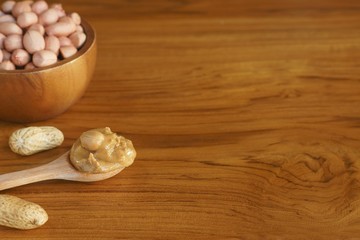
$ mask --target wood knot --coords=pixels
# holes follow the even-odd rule
[[[286,185],[291,184],[305,186],[311,186],[328,183],[331,181],[342,181],[346,178],[350,178],[358,169],[356,162],[360,157],[360,153],[352,148],[330,141],[325,141],[323,142],[311,142],[307,143],[287,142],[282,142],[269,146],[267,153],[260,156],[260,161],[265,163],[271,164],[272,168],[278,179],[280,179]]]
[[[262,185],[258,184],[262,190],[260,194],[263,203],[270,209],[267,213],[273,215],[271,209],[275,206],[282,211],[277,210],[277,214],[281,211],[295,221],[298,220],[318,221],[319,225],[329,227],[329,223],[337,227],[344,226],[358,217],[360,206],[359,207],[360,191],[360,181],[359,168],[360,152],[356,149],[338,142],[331,141],[305,142],[284,141],[269,145],[260,155],[248,156],[248,162],[252,170],[256,169],[257,176],[262,176]]]

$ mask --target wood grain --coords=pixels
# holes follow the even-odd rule
[[[81,132],[91,128],[108,126],[132,140],[139,154],[135,163],[115,177],[103,182],[81,183],[50,181],[28,185],[3,192],[38,203],[46,209],[49,215],[49,222],[38,230],[22,232],[0,227],[2,239],[288,239],[359,239],[360,219],[360,105],[360,2],[355,0],[307,0],[299,1],[277,0],[263,1],[241,0],[213,1],[209,0],[189,1],[162,0],[152,1],[99,1],[63,0],[65,8],[76,10],[96,28],[98,39],[98,62],[93,79],[84,97],[66,113],[54,119],[35,124],[56,126],[63,131],[66,139],[60,148],[25,158],[12,154],[7,145],[7,138],[12,131],[25,125],[0,122],[1,173],[24,169],[48,162],[68,149]]]

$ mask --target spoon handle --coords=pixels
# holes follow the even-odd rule
[[[62,167],[65,162],[63,158],[66,157],[66,153],[57,159],[47,164],[33,168],[4,174],[0,175],[0,191],[3,190],[28,184],[41,181],[53,179],[57,179],[61,176],[59,171]]]

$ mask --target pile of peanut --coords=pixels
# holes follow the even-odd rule
[[[81,18],[77,12],[66,14],[61,4],[53,4],[49,6],[47,2],[42,0],[34,1],[22,1],[18,2],[12,1],[6,1],[1,5],[0,16],[0,70],[32,69],[51,65],[60,60],[68,58],[74,55],[86,40],[86,36],[81,25]]]

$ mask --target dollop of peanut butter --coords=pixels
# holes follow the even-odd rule
[[[136,152],[131,141],[122,136],[112,132],[110,128],[106,126],[106,128],[93,129],[85,132],[76,140],[71,149],[70,156],[70,160],[74,167],[80,171],[91,173],[102,173],[112,171],[121,168],[130,166],[133,162],[136,156]]]

